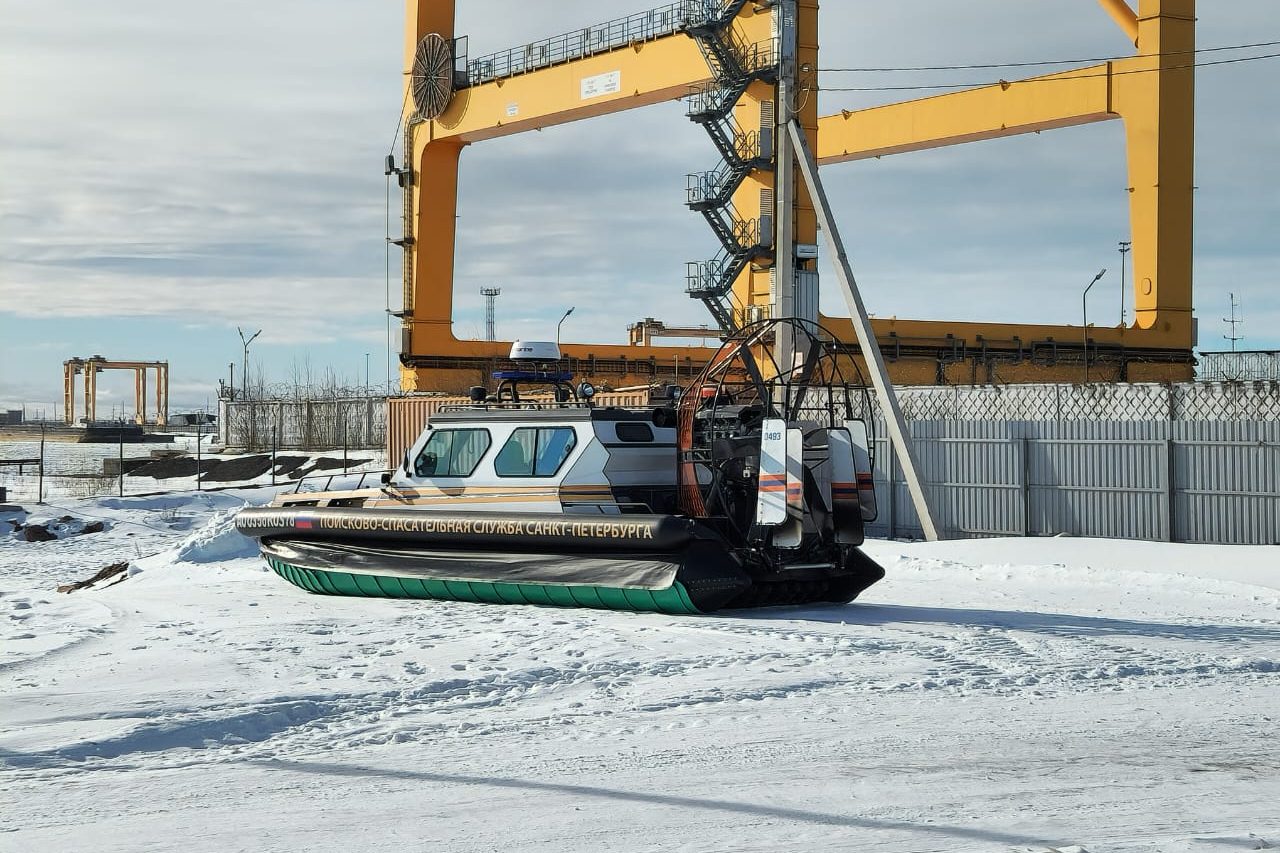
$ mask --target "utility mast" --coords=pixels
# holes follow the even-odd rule
[[[1243,334],[1237,334],[1237,326],[1243,324],[1243,319],[1237,317],[1237,308],[1239,304],[1233,293],[1229,293],[1231,313],[1229,318],[1223,318],[1223,322],[1229,324],[1230,328],[1230,334],[1222,336],[1231,342],[1231,348],[1232,352],[1236,352],[1236,342],[1244,338]]]
[[[775,185],[775,238],[776,256],[775,267],[776,283],[774,316],[783,318],[797,316],[794,207],[795,201],[795,151],[788,129],[793,116],[792,107],[798,89],[796,51],[796,0],[783,0],[775,6],[773,28],[777,38],[779,66],[777,89],[775,138],[777,146]],[[789,326],[779,328],[776,346],[779,361],[789,365],[795,358],[795,349]]]
[[[495,313],[496,299],[501,293],[501,288],[481,288],[480,292],[486,299],[486,313],[485,317],[486,327],[486,341],[496,341],[495,322]]]

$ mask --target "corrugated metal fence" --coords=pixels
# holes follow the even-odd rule
[[[910,425],[937,524],[946,538],[998,535],[1075,535],[1169,541],[1244,544],[1280,544],[1280,422],[1066,422],[1025,421],[923,422]],[[921,536],[919,522],[883,428],[877,430],[875,478],[880,516],[868,532],[874,536]]]

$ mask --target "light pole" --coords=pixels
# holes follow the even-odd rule
[[[1125,300],[1126,296],[1125,279],[1126,255],[1131,250],[1131,241],[1120,241],[1118,250],[1121,256],[1121,275],[1120,298],[1120,324],[1122,328],[1125,323]]]
[[[370,353],[364,353],[365,363],[365,394],[368,395],[370,382]]]
[[[1085,289],[1082,295],[1082,325],[1084,364],[1084,382],[1088,382],[1089,359],[1088,344],[1087,299],[1088,292],[1105,274],[1107,270],[1103,268],[1099,272]]]
[[[559,348],[561,327],[567,318],[572,314],[575,309],[574,307],[570,307],[565,313],[557,324],[556,341],[557,346]]]
[[[242,383],[245,399],[248,399],[249,384],[248,359],[249,345],[260,335],[262,330],[258,330],[246,339],[244,331],[240,327],[236,327],[243,346]]]

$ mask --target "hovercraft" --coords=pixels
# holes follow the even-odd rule
[[[246,508],[235,519],[240,532],[259,539],[263,557],[278,575],[307,591],[322,594],[584,607],[686,614],[755,606],[849,601],[885,575],[882,568],[860,551],[865,522],[875,519],[871,447],[866,425],[853,413],[870,411],[866,387],[851,356],[836,345],[833,336],[812,322],[790,319],[755,323],[730,336],[698,377],[672,402],[646,408],[595,407],[589,384],[574,388],[567,374],[543,370],[501,373],[496,394],[472,393],[473,403],[438,412],[380,488],[280,495],[269,506]],[[520,398],[520,383],[552,385],[555,403]],[[773,356],[776,340],[785,333],[797,357],[782,365]]]

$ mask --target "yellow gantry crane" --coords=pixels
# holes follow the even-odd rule
[[[713,259],[688,264],[686,286],[725,330],[771,316],[796,316],[819,320],[856,349],[849,320],[818,316],[817,218],[803,183],[796,180],[796,153],[785,129],[794,117],[821,166],[1116,119],[1125,125],[1136,316],[1133,326],[1095,327],[876,319],[873,326],[896,384],[992,382],[995,364],[1005,382],[1096,380],[1159,381],[1189,379],[1193,371],[1192,256],[1195,0],[1139,0],[1137,12],[1123,0],[1097,0],[1135,44],[1134,56],[1090,67],[822,117],[817,111],[819,19],[818,0],[685,0],[476,59],[465,56],[454,30],[454,0],[406,0],[404,159],[399,172],[404,193],[403,282],[401,377],[405,390],[461,390],[507,354],[505,344],[455,339],[451,329],[459,159],[466,145],[684,97],[690,118],[704,127],[722,159],[718,169],[689,176],[686,203],[704,215],[721,247]],[[566,343],[561,347],[580,373],[623,385],[691,371],[710,357],[707,348]]]
[[[147,425],[147,371],[155,370],[154,422],[158,427],[167,425],[169,402],[169,366],[167,362],[151,361],[114,361],[105,359],[98,354],[86,359],[74,358],[64,361],[64,417],[66,425],[76,424],[76,375],[84,375],[84,422],[91,425],[97,420],[96,408],[97,398],[97,375],[106,370],[133,370],[135,375],[135,424]]]

